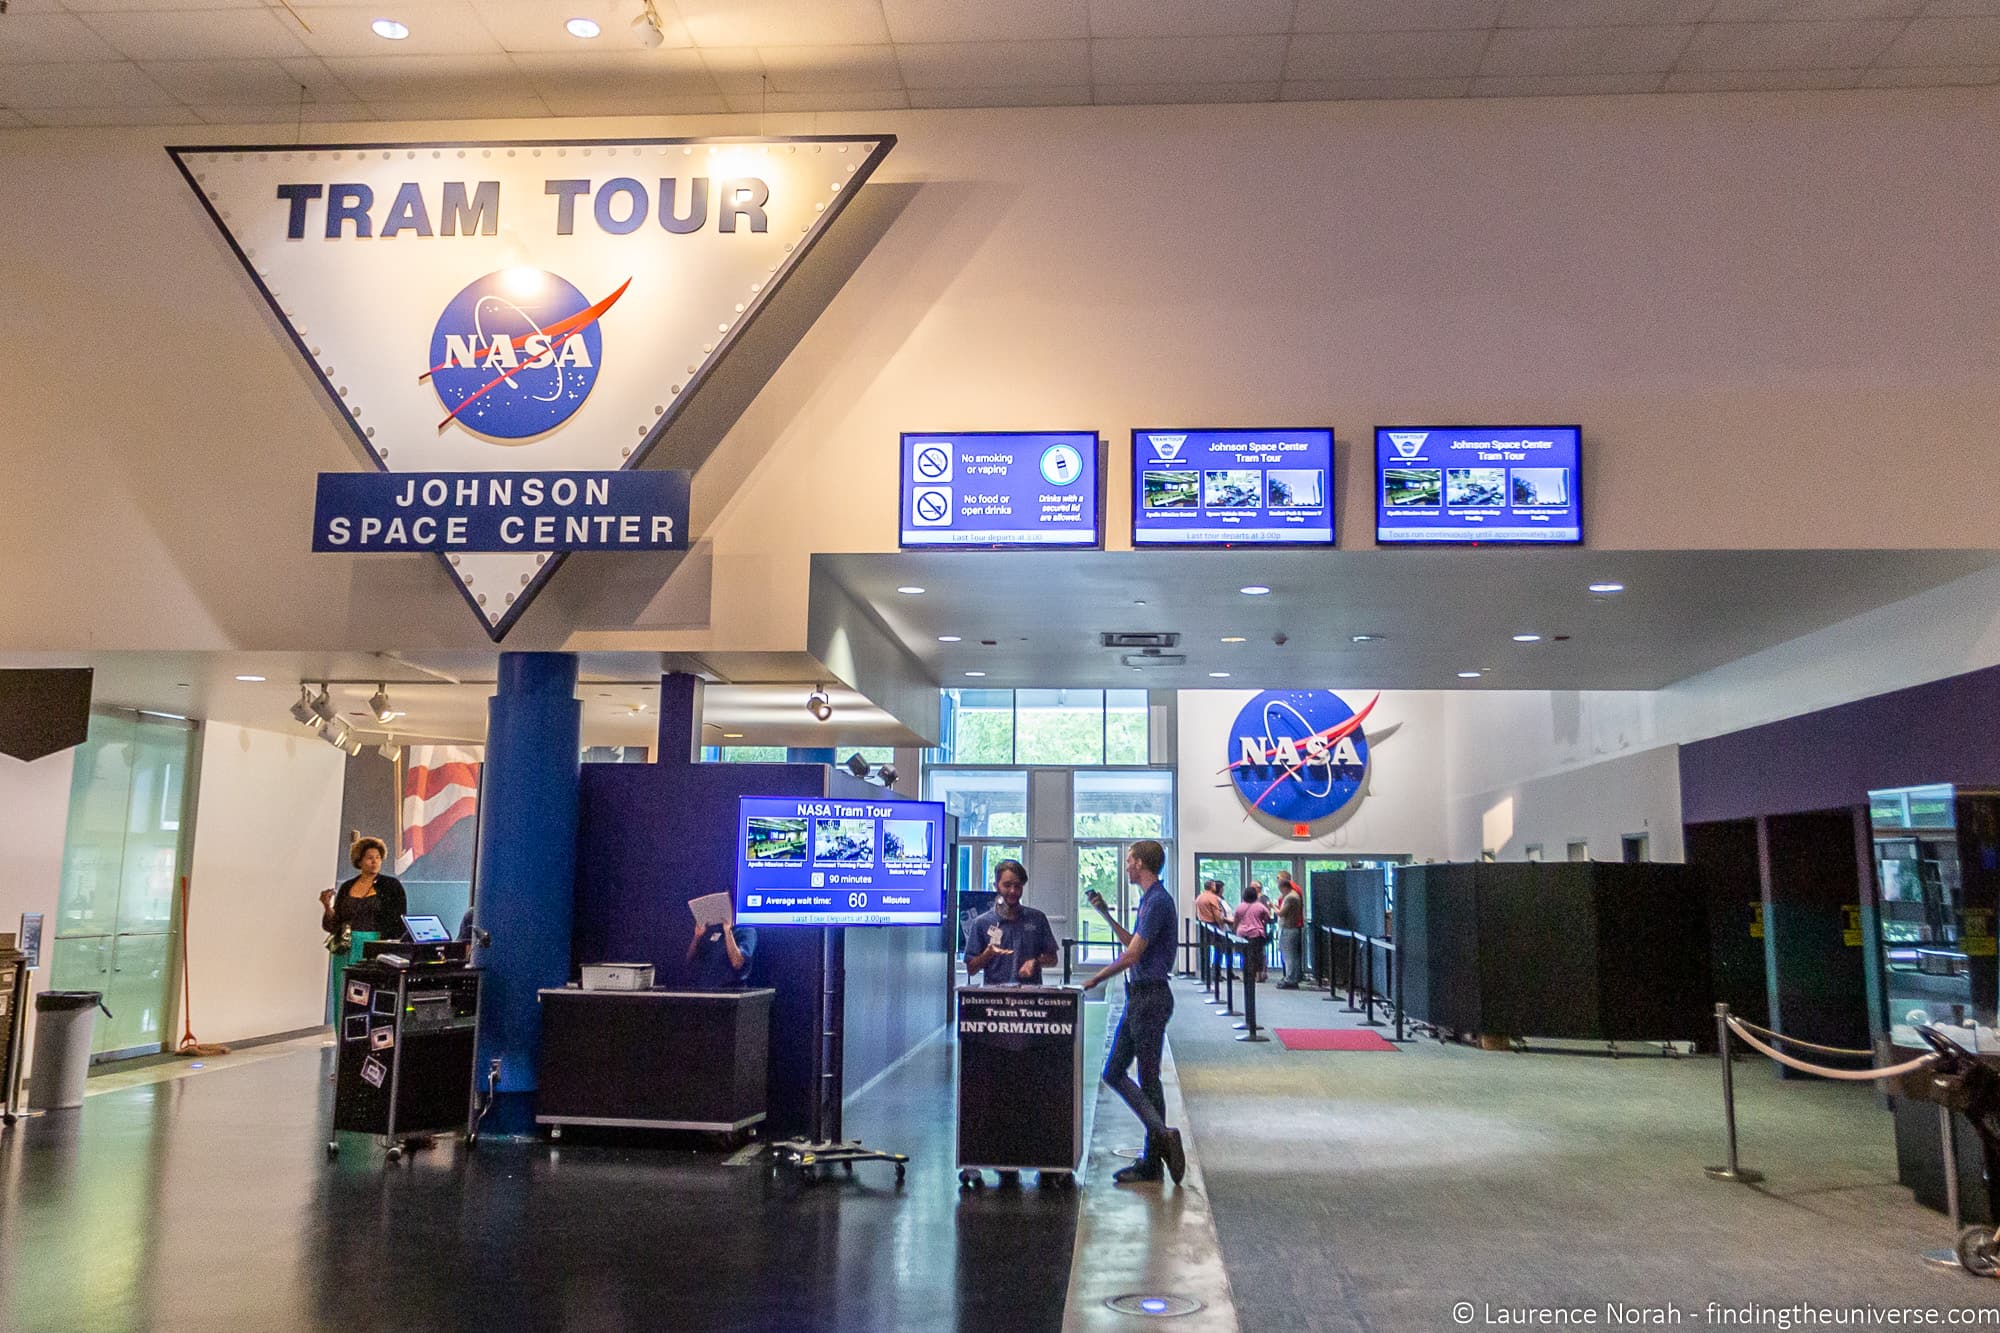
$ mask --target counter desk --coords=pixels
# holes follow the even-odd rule
[[[574,986],[539,990],[542,1015],[537,1121],[559,1133],[564,1124],[737,1132],[765,1120],[771,1007],[775,991],[769,988],[723,991],[587,991]]]

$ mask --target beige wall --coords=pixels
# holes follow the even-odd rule
[[[580,643],[745,652],[805,649],[809,553],[894,548],[895,434],[906,427],[1097,427],[1113,438],[1108,494],[1123,496],[1122,432],[1137,423],[1329,421],[1344,439],[1342,531],[1367,532],[1366,433],[1377,421],[1571,419],[1585,424],[1590,540],[1602,548],[1951,546],[1990,543],[1996,484],[1987,459],[2000,417],[1992,311],[1999,307],[2000,96],[1988,89],[1897,92],[880,114],[767,119],[765,130],[894,130],[902,142],[850,221],[881,236],[725,437],[697,478],[693,527],[704,545],[685,561],[629,556],[625,582],[652,589],[642,603],[560,594],[526,617],[510,646]],[[7,447],[13,488],[37,501],[0,534],[0,562],[18,575],[0,612],[0,647],[479,647],[484,636],[424,558],[314,556],[305,551],[314,472],[360,465],[342,430],[160,149],[163,142],[264,132],[175,130],[39,131],[0,135],[0,288],[10,297],[0,354],[14,379]],[[752,131],[727,119],[406,127],[410,137]],[[1113,498],[1109,532],[1122,545],[1123,499]]]
[[[17,932],[20,914],[39,911],[45,916],[40,969],[33,977],[32,990],[49,988],[74,754],[72,749],[29,763],[0,755],[0,932]],[[27,1045],[32,1048],[32,1013],[29,1009]]]
[[[228,1042],[317,1026],[322,1022],[327,966],[316,894],[334,886],[327,869],[339,842],[345,755],[311,736],[282,734],[213,723],[204,727],[195,836],[191,860],[187,950],[195,1034],[205,1042]]]

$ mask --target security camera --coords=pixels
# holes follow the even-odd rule
[[[813,692],[808,696],[805,706],[816,720],[823,723],[829,720],[833,713],[833,707],[829,698],[822,686],[816,686]]]

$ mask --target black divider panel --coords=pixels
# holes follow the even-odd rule
[[[1482,1030],[1501,1034],[1563,1036],[1594,1034],[1599,1024],[1597,976],[1599,972],[1592,864],[1546,864],[1522,862],[1468,866],[1475,882],[1479,927]]]
[[[1704,904],[1710,952],[1711,1000],[1728,1004],[1732,1011],[1759,1025],[1769,1026],[1767,966],[1761,919],[1762,900],[1755,819],[1739,819],[1686,825],[1684,843],[1688,867],[1695,872]]]
[[[1682,864],[1641,863],[1592,865],[1597,924],[1599,1015],[1596,1035],[1612,1041],[1671,1038],[1696,1039],[1704,1036],[1703,1017],[1712,1013],[1709,932],[1699,873]]]
[[[1377,869],[1340,871],[1347,920],[1343,924],[1348,928],[1379,937],[1387,930],[1387,872]]]
[[[1856,1050],[1870,1047],[1860,912],[1860,882],[1855,847],[1854,811],[1839,809],[1772,816],[1765,819],[1768,855],[1767,954],[1772,963],[1770,1027],[1809,1041]]]
[[[1472,865],[1430,865],[1402,867],[1397,872],[1397,908],[1394,923],[1401,967],[1405,1012],[1417,1019],[1460,1031],[1479,1032],[1481,1023],[1478,928]]]

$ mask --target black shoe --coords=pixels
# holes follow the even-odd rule
[[[1165,1173],[1160,1161],[1153,1159],[1141,1159],[1113,1173],[1114,1184],[1152,1183],[1160,1181]]]
[[[998,1171],[997,1175],[998,1185],[1002,1188],[1020,1188],[1020,1173],[1016,1171]]]
[[[1164,1152],[1166,1167],[1174,1183],[1180,1184],[1186,1172],[1186,1158],[1180,1130],[1173,1128],[1165,1130]]]
[[[1300,989],[1299,983],[1281,982],[1274,988],[1283,989],[1295,990]]]

